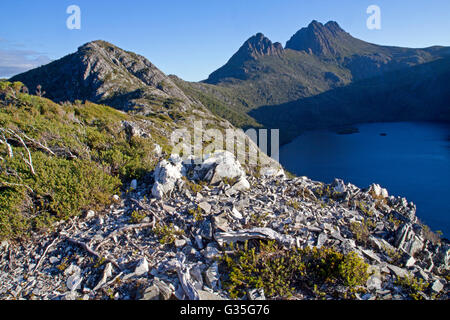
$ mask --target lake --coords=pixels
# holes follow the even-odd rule
[[[388,190],[390,195],[405,197],[417,205],[417,217],[435,231],[439,230],[443,232],[446,238],[450,238],[450,124],[430,123],[380,123],[364,124],[353,126],[359,129],[359,133],[347,134],[339,134],[333,131],[314,131],[308,132],[298,137],[292,142],[281,147],[280,152],[280,161],[287,170],[299,176],[306,176],[314,180],[330,183],[336,178],[340,178],[361,188],[366,188],[373,183],[377,183]]]

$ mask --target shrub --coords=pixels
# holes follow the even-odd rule
[[[422,300],[423,296],[419,293],[421,293],[428,288],[429,284],[422,279],[419,279],[413,276],[407,276],[402,278],[397,278],[395,284],[400,286],[404,288],[409,296],[413,299],[416,300]]]
[[[172,222],[171,224],[167,225],[157,224],[153,229],[153,231],[157,237],[158,237],[161,244],[173,244],[179,235],[180,236],[184,235],[184,230],[177,230],[174,226]]]
[[[357,242],[362,245],[366,245],[369,239],[370,234],[370,230],[373,226],[373,222],[370,220],[368,220],[367,219],[362,222],[352,222],[350,225],[350,230],[353,234]]]
[[[154,168],[158,160],[154,155],[154,140],[166,150],[166,139],[154,127],[148,127],[150,138],[136,137],[128,138],[122,129],[121,120],[140,122],[140,117],[126,114],[109,107],[81,101],[59,105],[47,99],[22,93],[21,85],[1,81],[0,86],[0,128],[12,130],[23,137],[28,136],[38,144],[25,139],[31,154],[36,175],[30,174],[30,168],[22,159],[21,154],[28,156],[24,147],[10,141],[14,150],[14,157],[10,158],[5,144],[0,144],[0,238],[17,238],[28,235],[33,230],[49,228],[55,220],[66,219],[80,214],[86,209],[100,210],[109,204],[113,194],[118,192],[122,182],[141,178]],[[14,92],[14,99],[10,99],[11,92]],[[14,142],[14,136],[6,138]]]
[[[313,294],[319,292],[317,287],[325,285],[327,294],[337,294],[333,288],[334,284],[346,287],[345,297],[357,291],[358,286],[362,286],[366,283],[369,276],[367,264],[354,253],[345,255],[330,248],[310,248],[300,249],[296,248],[291,250],[283,249],[274,242],[264,243],[260,242],[258,247],[250,248],[246,242],[243,249],[236,249],[232,246],[232,254],[226,254],[223,259],[228,277],[225,282],[231,298],[243,297],[248,289],[263,288],[267,297],[271,298],[278,297],[290,297],[299,287]]]

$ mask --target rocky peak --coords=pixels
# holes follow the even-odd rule
[[[284,49],[280,43],[272,43],[272,41],[266,37],[261,33],[257,33],[257,34],[248,39],[240,49],[236,55],[242,58],[251,58],[256,59],[260,56],[271,55],[278,55],[282,53]]]
[[[282,44],[278,42],[274,43],[261,33],[257,33],[257,34],[248,39],[234,55],[230,59],[224,66],[212,73],[206,81],[208,83],[217,83],[226,78],[246,79],[249,74],[248,62],[253,62],[265,56],[281,56],[284,51]]]
[[[145,57],[122,49],[102,40],[97,40],[83,45],[75,52],[49,64],[16,76],[11,80],[23,82],[31,91],[39,85],[47,92],[46,97],[56,101],[87,100],[98,103],[104,103],[120,109],[132,109],[136,104],[130,100],[136,100],[143,109],[154,104],[140,101],[150,95],[162,101],[169,98],[176,98],[183,102],[183,105],[189,105],[190,101],[171,79],[162,72]]]
[[[352,37],[339,26],[337,22],[331,21],[324,25],[314,19],[309,25],[309,26],[298,31],[286,44],[286,49],[290,49],[299,51],[303,51],[320,56],[340,56],[342,52],[342,44],[346,42]]]

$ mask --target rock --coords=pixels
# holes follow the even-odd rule
[[[255,289],[249,290],[247,291],[247,295],[250,301],[251,300],[255,300],[253,301],[262,300],[266,300],[263,287],[259,289]]]
[[[404,263],[407,268],[409,268],[415,265],[416,261],[417,260],[413,257],[406,254],[404,259],[405,261],[405,263]]]
[[[65,293],[62,298],[62,300],[71,301],[77,300],[78,298],[78,293],[75,291],[70,291],[66,293]]]
[[[133,137],[143,137],[148,136],[145,132],[145,131],[140,128],[139,125],[133,122],[127,121],[122,121],[122,126],[129,139]]]
[[[198,290],[198,293],[200,297],[200,300],[213,301],[225,300],[225,299],[214,293],[208,291],[202,290]]]
[[[239,220],[243,219],[243,217],[241,213],[240,213],[236,207],[233,207],[232,211],[231,209],[231,214],[234,218]]]
[[[144,257],[139,260],[136,266],[134,273],[137,276],[141,276],[149,272],[149,267],[147,259]]]
[[[374,275],[368,278],[366,285],[368,290],[381,290],[382,286],[382,282],[379,276],[376,276]]]
[[[195,240],[198,248],[201,250],[204,248],[203,239],[202,241],[202,236],[198,234],[195,236]]]
[[[113,269],[113,267],[111,263],[108,263],[105,267],[102,277],[102,279],[101,279],[93,290],[95,291],[102,287],[112,275]]]
[[[186,240],[182,239],[176,239],[174,245],[175,243],[175,247],[180,248],[185,246],[186,244]]]
[[[72,291],[73,291],[77,290],[81,288],[82,276],[81,278],[80,274],[74,274],[67,279],[66,284],[67,288]]]
[[[138,184],[136,179],[135,179],[133,180],[132,180],[130,184],[130,188],[133,190],[136,190],[138,185]]]
[[[58,258],[53,256],[49,258],[49,262],[52,264],[55,264],[59,262],[61,260]]]
[[[235,158],[233,154],[227,151],[223,151],[219,150],[208,156],[199,169],[202,172],[206,172],[206,175],[202,178],[207,181],[209,181],[212,185],[226,178],[231,179],[245,177],[245,173],[240,164]]]
[[[388,198],[389,196],[388,191],[377,184],[372,184],[369,189],[369,193],[375,198]]]
[[[89,220],[90,219],[94,218],[95,216],[95,211],[91,210],[89,210],[86,214],[85,218]]]
[[[194,284],[197,290],[201,290],[203,287],[203,283],[202,270],[203,265],[202,264],[198,264],[191,267],[190,272],[192,278],[195,282],[195,284]]]
[[[266,178],[275,177],[285,178],[286,176],[284,171],[282,168],[275,166],[264,166],[266,167],[262,167],[259,172],[260,175]]]
[[[292,236],[288,235],[284,235],[280,234],[273,230],[269,228],[252,228],[254,229],[231,232],[216,232],[214,237],[221,247],[225,243],[229,244],[235,242],[243,242],[247,240],[258,239],[264,240],[267,239],[271,240],[275,240],[289,247],[295,244],[295,240]]]
[[[315,245],[319,248],[320,248],[325,244],[328,239],[327,235],[324,233],[322,233],[318,236],[317,240],[317,244]]]
[[[81,270],[77,265],[73,264],[72,264],[64,271],[64,275],[67,276],[78,274],[81,274]]]
[[[206,283],[209,287],[215,291],[219,289],[220,284],[218,268],[218,264],[216,261],[210,268],[209,267],[205,273],[205,279]]]
[[[440,246],[437,253],[434,258],[434,262],[435,266],[439,269],[450,270],[450,244],[446,243]]]
[[[213,220],[214,228],[218,229],[222,231],[227,232],[229,231],[229,224],[226,218],[226,214],[221,214],[221,215],[213,217]]]
[[[213,231],[211,222],[209,220],[205,220],[201,223],[200,228],[200,234],[202,237],[203,238],[208,240],[212,240],[213,236]]]
[[[397,277],[402,278],[403,278],[409,275],[409,274],[405,269],[389,264],[387,264],[387,266]]]
[[[411,256],[414,256],[418,252],[423,249],[424,244],[422,239],[417,236],[414,232],[412,226],[409,224],[404,224],[397,232],[395,242],[396,247],[402,250],[407,253]]]
[[[156,285],[152,285],[152,286],[147,288],[142,294],[142,298],[140,300],[152,301],[153,300],[160,300],[160,290],[158,286]]]
[[[239,192],[245,191],[250,189],[250,184],[246,178],[245,177],[241,177],[232,187],[225,192],[228,196],[231,196]]]
[[[444,287],[444,286],[439,280],[435,280],[432,285],[431,288],[434,292],[438,293],[442,291]]]
[[[335,179],[331,186],[333,187],[334,192],[339,193],[343,193],[347,191],[347,188],[343,180],[339,179]]]
[[[205,250],[205,254],[204,255],[206,258],[211,260],[219,256],[220,254],[220,252],[216,244],[212,243],[209,243],[206,248]]]
[[[155,154],[156,157],[160,158],[162,155],[163,150],[162,149],[160,145],[159,144],[155,144],[154,146],[154,150],[153,150]]]
[[[205,213],[205,214],[209,215],[211,211],[211,205],[207,202],[200,202],[202,203],[198,204],[198,207],[202,209]]]
[[[160,199],[169,194],[173,191],[177,182],[182,176],[182,162],[180,158],[176,156],[170,158],[170,162],[166,160],[161,161],[156,167],[154,174],[155,183],[152,189],[152,194],[155,198]]]
[[[0,248],[6,251],[7,249],[8,251],[9,246],[9,242],[7,240],[3,240],[0,244]]]
[[[361,252],[366,256],[376,262],[379,263],[381,262],[381,260],[379,256],[371,250],[367,249],[361,249]]]
[[[160,300],[168,300],[173,296],[174,292],[174,290],[164,282],[156,278],[154,280],[154,285],[158,287],[160,296],[159,295]]]

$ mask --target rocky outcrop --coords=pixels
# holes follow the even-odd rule
[[[166,159],[159,163],[155,169],[154,176],[155,182],[152,189],[152,195],[159,199],[163,198],[165,195],[169,195],[174,189],[179,180],[182,178],[182,172],[183,166],[181,158],[177,157],[171,157],[168,162]]]
[[[210,75],[207,81],[209,83],[217,83],[223,79],[228,78],[246,79],[250,71],[247,66],[247,62],[257,60],[265,56],[270,56],[281,57],[284,51],[283,46],[278,42],[274,43],[260,32],[247,40],[235,54],[230,59],[225,65]]]
[[[373,191],[379,187],[373,187],[364,190],[338,179],[329,186],[306,178],[264,177],[245,176],[251,184],[250,189],[231,194],[227,193],[230,186],[221,182],[214,185],[205,183],[195,194],[188,192],[189,186],[177,183],[186,169],[177,158],[162,162],[155,170],[155,184],[138,183],[137,188],[124,193],[121,199],[98,217],[88,217],[59,224],[57,233],[44,235],[32,242],[23,242],[12,249],[7,241],[0,246],[0,297],[4,299],[20,298],[51,299],[100,299],[105,296],[121,299],[165,300],[172,299],[230,299],[229,293],[223,288],[227,277],[217,260],[223,254],[220,248],[228,248],[227,244],[257,241],[274,241],[286,249],[313,247],[332,248],[344,254],[354,253],[369,265],[370,276],[362,287],[364,294],[356,294],[354,298],[364,300],[410,299],[411,289],[400,286],[398,281],[407,277],[419,278],[430,285],[418,293],[422,299],[448,299],[449,281],[443,276],[449,269],[449,244],[444,240],[435,244],[423,239],[423,230],[413,222],[412,210],[414,206],[405,199],[398,197],[379,198]],[[226,164],[234,177],[238,177],[242,172],[237,164],[233,163],[230,156],[220,152],[195,166],[202,175]],[[248,288],[246,299],[280,298],[267,295],[261,288]],[[314,293],[300,286],[295,289],[296,299],[317,299]],[[369,220],[367,239],[363,242],[354,226],[365,224]],[[141,223],[130,224],[130,216],[135,212],[144,212]],[[107,263],[100,267],[92,263],[91,255],[105,257]],[[149,195],[155,190],[164,194],[163,199],[156,199]],[[201,208],[200,216],[192,214],[191,208]],[[360,209],[357,203],[365,203],[370,212]],[[175,186],[172,192],[163,193],[168,185]],[[66,284],[67,291],[61,293],[62,284]],[[405,221],[402,226],[394,221]],[[343,288],[336,286],[337,293]]]
[[[195,181],[204,181],[214,185],[225,179],[230,181],[234,181],[230,192],[244,191],[250,188],[250,185],[246,178],[246,174],[240,164],[230,152],[226,151],[217,151],[212,154],[207,156],[205,160],[199,163],[192,158],[186,161],[177,156],[173,156],[168,160],[164,160],[157,165],[154,174],[155,183],[152,189],[152,193],[155,198],[162,199],[165,195],[170,195],[177,185],[183,184],[181,180],[183,176]]]

